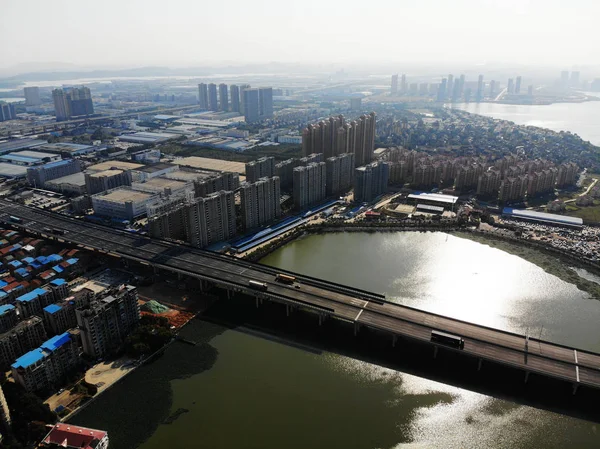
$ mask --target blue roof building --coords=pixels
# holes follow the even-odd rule
[[[56,304],[52,304],[50,305],[45,307],[43,310],[51,314],[53,314],[61,310],[61,307]]]
[[[61,286],[65,284],[66,284],[66,280],[61,278],[58,278],[53,280],[49,283],[55,286]]]
[[[29,302],[34,300],[41,296],[45,295],[50,293],[48,291],[42,288],[36,288],[36,289],[19,297],[16,298],[16,301],[21,302]]]
[[[13,305],[7,304],[5,305],[0,306],[0,316],[4,315],[6,313],[11,310],[15,310],[15,308]]]
[[[11,366],[13,369],[26,368],[30,367],[41,360],[46,356],[44,352],[41,348],[37,348],[23,355],[16,360]]]

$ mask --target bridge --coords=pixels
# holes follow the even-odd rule
[[[470,323],[386,301],[382,295],[302,275],[175,243],[147,238],[136,234],[80,221],[72,218],[6,201],[0,199],[0,224],[48,239],[53,239],[82,248],[146,265],[158,272],[162,270],[176,274],[181,277],[198,279],[200,289],[212,284],[227,291],[228,298],[233,292],[241,292],[254,298],[258,308],[265,300],[284,304],[287,315],[296,310],[308,311],[317,316],[320,325],[328,317],[352,323],[355,336],[363,326],[388,334],[392,345],[396,345],[399,338],[414,340],[431,345],[434,358],[440,350],[454,352],[477,361],[477,370],[481,369],[483,363],[500,364],[522,371],[525,384],[529,381],[531,374],[566,382],[571,385],[573,395],[581,388],[600,389],[600,354],[585,351],[534,338]],[[453,347],[431,339],[433,330],[463,337],[464,347]],[[276,281],[275,277],[279,272],[295,276],[297,281],[293,286]],[[251,279],[268,285],[265,291],[255,290],[248,284]],[[62,236],[49,232],[49,228],[63,231]]]

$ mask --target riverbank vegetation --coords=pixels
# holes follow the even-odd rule
[[[171,329],[167,318],[148,314],[144,314],[141,319],[139,325],[127,338],[125,344],[125,349],[128,356],[135,358],[140,356],[154,353],[168,343],[173,337],[173,333]]]

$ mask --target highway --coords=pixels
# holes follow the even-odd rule
[[[526,383],[532,374],[553,378],[570,383],[574,395],[581,386],[600,390],[600,354],[590,352],[462,321],[389,302],[381,295],[293,273],[299,281],[293,286],[275,281],[276,274],[285,271],[174,243],[156,240],[123,231],[84,222],[42,210],[30,208],[0,199],[0,224],[48,238],[53,238],[86,248],[152,266],[156,270],[164,270],[214,284],[231,292],[243,292],[255,297],[257,306],[264,300],[284,303],[289,313],[290,308],[307,310],[317,314],[320,324],[324,318],[331,317],[353,323],[355,335],[364,326],[388,333],[394,345],[399,337],[420,341],[432,345],[434,357],[439,350],[452,351],[479,360],[478,369],[489,362],[505,365],[523,371]],[[432,329],[460,336],[464,339],[464,348],[460,349],[431,342]],[[251,279],[267,283],[267,291],[252,290],[248,284]],[[64,229],[65,235],[51,235],[46,228]],[[10,215],[22,220],[17,223],[11,221]]]

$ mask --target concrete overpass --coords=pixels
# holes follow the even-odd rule
[[[158,271],[162,270],[197,279],[202,289],[208,282],[226,290],[229,296],[231,292],[242,292],[253,297],[258,308],[264,300],[284,304],[288,315],[293,310],[304,310],[317,315],[320,325],[327,317],[353,323],[355,336],[363,325],[387,334],[393,346],[401,338],[416,340],[431,345],[433,358],[437,356],[439,350],[456,352],[464,360],[475,359],[479,371],[483,364],[500,364],[522,371],[524,383],[530,381],[530,375],[546,377],[570,383],[574,395],[582,387],[600,390],[600,354],[589,352],[526,336],[474,324],[389,302],[381,295],[294,273],[298,281],[297,285],[288,285],[277,282],[275,277],[281,270],[178,244],[150,239],[131,233],[84,222],[42,210],[30,208],[0,199],[0,224],[46,238],[59,240],[91,250],[151,266]],[[431,340],[432,331],[440,331],[463,337],[464,348],[452,347]],[[248,286],[251,279],[267,284],[267,291],[259,291]],[[65,235],[52,234],[44,228],[61,229]]]

